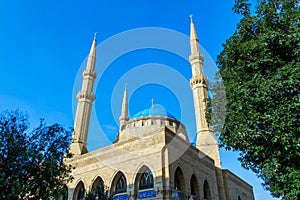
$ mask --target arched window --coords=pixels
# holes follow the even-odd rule
[[[118,180],[115,188],[115,194],[122,193],[126,192],[127,190],[127,184],[125,176],[122,174]]]
[[[238,200],[241,200],[241,198],[242,197],[238,196]]]
[[[74,199],[76,200],[80,200],[84,199],[85,191],[84,185],[82,181],[80,181],[77,185],[74,192]]]
[[[147,170],[142,174],[139,184],[139,190],[148,189],[150,188],[154,188],[154,184],[153,175],[150,169],[148,167]]]
[[[193,198],[194,199],[200,199],[200,195],[198,182],[196,176],[193,174],[190,181],[191,194]]]
[[[128,200],[129,198],[128,194],[127,193],[127,181],[124,174],[120,171],[114,176],[114,177],[111,184],[110,199],[119,200]]]
[[[196,190],[192,182],[192,179],[190,184],[191,190],[191,195],[195,196],[196,194],[195,195],[195,190]]]
[[[147,166],[143,165],[138,171],[136,174],[135,180],[134,183],[134,199],[147,199],[151,198],[152,199],[156,197],[156,193],[154,189],[154,177],[152,172]]]
[[[178,191],[181,191],[181,185],[179,179],[179,178],[176,174],[175,176],[174,185],[174,189]]]
[[[84,199],[85,190],[83,184],[80,188],[77,196],[77,200],[81,200]]]
[[[92,186],[93,189],[99,188],[97,187],[102,188],[103,187],[104,189],[104,183],[102,179],[103,178],[97,177],[93,183]]]
[[[178,200],[182,200],[183,199],[183,195],[185,192],[185,185],[184,176],[181,169],[179,168],[181,167],[178,167],[175,172],[174,177],[174,188],[172,194],[172,199]]]
[[[180,170],[180,167],[178,167],[175,172],[174,183],[174,188],[176,191],[180,191],[183,192],[185,190],[184,185],[185,187],[184,178],[181,168]]]
[[[211,200],[211,195],[209,186],[207,180],[205,180],[204,183],[203,187],[204,195],[204,199],[207,200]]]

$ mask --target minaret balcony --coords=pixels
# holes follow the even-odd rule
[[[88,100],[92,102],[95,100],[95,95],[92,93],[86,93],[81,91],[81,92],[78,93],[77,98],[80,102],[81,99],[85,100]]]
[[[197,75],[199,76],[193,76],[190,80],[190,86],[192,87],[196,85],[200,86],[207,87],[208,83],[208,79],[207,77],[202,75]]]

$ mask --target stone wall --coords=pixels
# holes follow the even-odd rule
[[[252,186],[247,183],[243,180],[228,170],[222,170],[223,172],[224,181],[226,192],[226,196],[228,200],[254,200],[254,197],[253,190]]]

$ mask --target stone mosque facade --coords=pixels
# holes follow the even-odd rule
[[[204,60],[199,48],[199,44],[194,24],[191,18],[190,33],[190,41],[191,53],[189,57],[192,73],[190,84],[193,94],[197,133],[196,146],[191,145],[184,125],[173,116],[153,103],[151,108],[144,110],[129,118],[128,113],[128,97],[125,89],[123,98],[119,132],[114,143],[110,145],[91,152],[87,152],[87,144],[88,130],[92,106],[95,97],[93,91],[94,81],[96,77],[95,69],[96,55],[96,37],[94,38],[83,77],[82,88],[77,97],[78,100],[72,142],[69,149],[74,155],[68,162],[76,168],[72,172],[74,180],[68,184],[68,200],[78,200],[83,198],[85,194],[93,188],[103,184],[108,191],[109,197],[114,200],[143,199],[166,199],[189,200],[253,200],[254,198],[252,186],[228,170],[221,168],[218,144],[213,131],[208,125],[205,118],[206,100],[208,93],[208,80],[203,71],[203,64]]]

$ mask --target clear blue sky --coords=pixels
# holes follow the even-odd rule
[[[214,62],[222,49],[222,44],[235,30],[239,17],[231,11],[234,0],[216,0],[208,1],[190,0],[186,1],[134,0],[123,1],[119,0],[104,1],[100,0],[47,1],[17,0],[9,1],[0,1],[0,64],[1,69],[0,78],[0,110],[19,108],[28,112],[33,126],[42,116],[48,123],[58,122],[68,127],[73,127],[73,112],[74,96],[77,92],[77,87],[81,82],[76,79],[77,75],[81,73],[80,68],[89,51],[94,33],[98,32],[98,43],[107,41],[108,48],[100,55],[115,54],[119,56],[118,52],[128,40],[117,44],[111,37],[127,35],[123,31],[146,27],[166,28],[166,31],[173,30],[177,34],[189,35],[189,14],[193,13],[194,18],[200,43]],[[190,68],[186,57],[182,58],[175,54],[158,49],[147,49],[143,48],[117,57],[97,79],[98,85],[96,89],[95,113],[101,127],[109,141],[113,140],[118,130],[118,117],[124,84],[127,81],[130,95],[130,115],[150,106],[152,97],[157,104],[162,105],[185,124],[189,132],[191,142],[195,133],[194,115],[192,108],[191,92],[187,82],[191,75]],[[262,187],[258,178],[252,173],[241,168],[237,158],[237,153],[221,151],[222,166],[229,169],[253,185],[256,199],[268,200],[273,198]],[[102,145],[100,136],[92,132],[89,139],[89,149],[94,149]],[[155,39],[155,34],[149,34],[146,30],[147,34],[141,34],[137,37],[141,42]],[[182,40],[176,40],[175,36],[174,41],[164,40],[164,45],[179,45]],[[177,84],[167,82],[164,87],[161,79],[169,79],[176,76]],[[176,84],[182,85],[183,90],[176,88]],[[205,72],[216,70],[208,67]],[[184,117],[186,112],[192,118]],[[134,31],[132,37],[140,32]],[[138,82],[147,78],[147,82]],[[98,129],[91,127],[91,132]],[[186,96],[182,95],[186,91]]]

